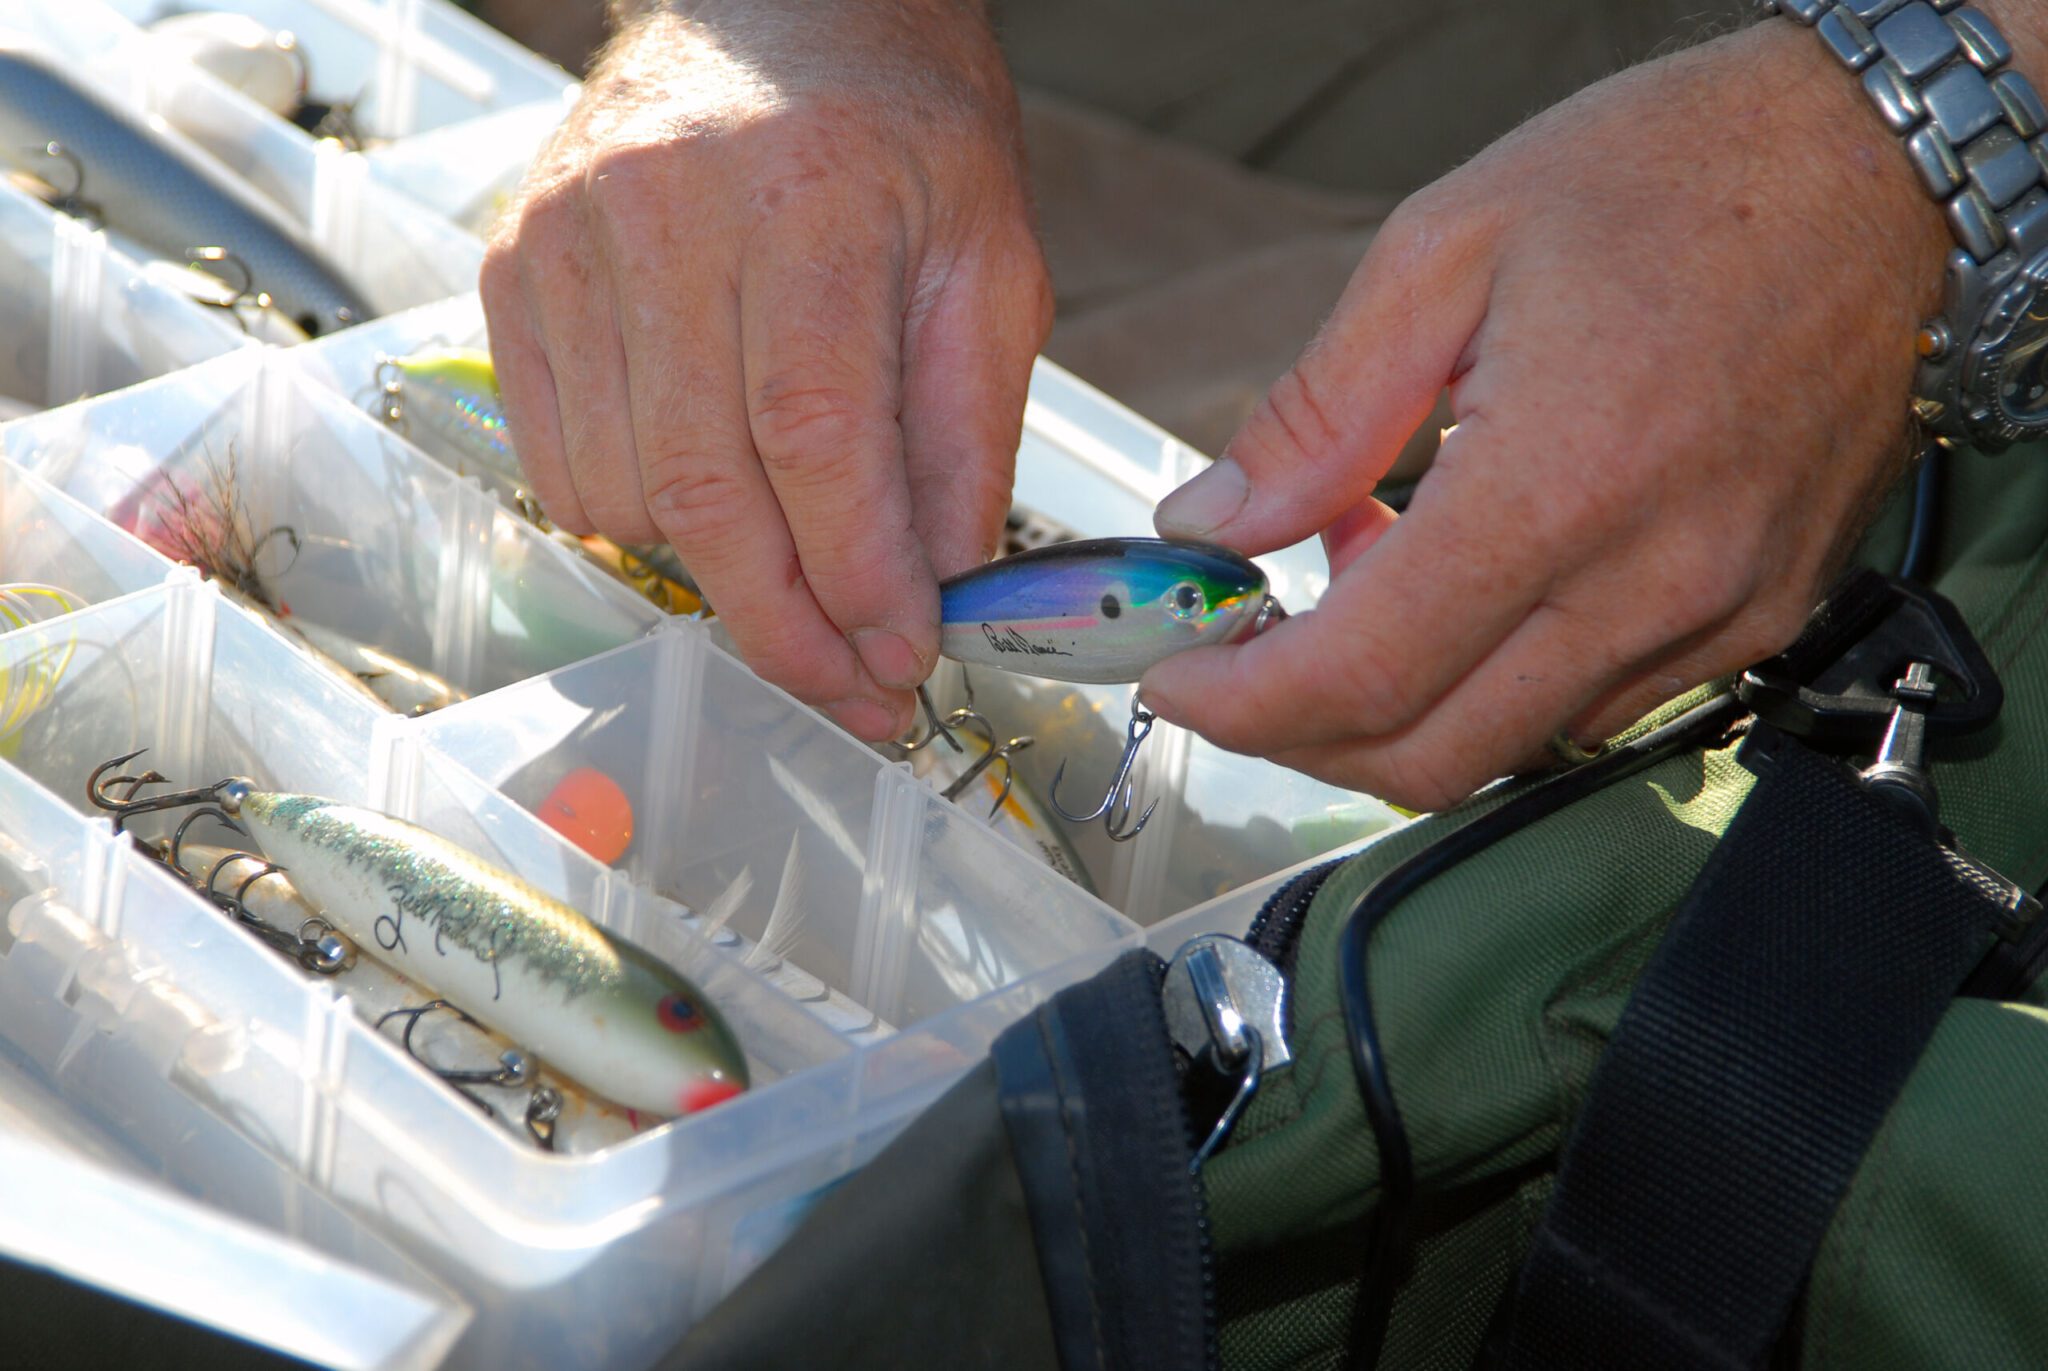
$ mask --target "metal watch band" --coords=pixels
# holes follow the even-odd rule
[[[1957,242],[1980,264],[1988,263],[2010,244],[2026,252],[2048,243],[2048,108],[2027,78],[2007,68],[2013,54],[2009,43],[1987,15],[1959,0],[1763,0],[1765,14],[1783,14],[1816,31],[1826,45],[1861,82],[1883,120],[1903,140],[1906,152],[1930,196],[1941,204]]]

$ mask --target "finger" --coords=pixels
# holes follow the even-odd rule
[[[940,579],[982,565],[996,550],[1010,499],[1032,364],[1051,327],[1051,294],[1034,242],[1020,261],[959,264],[949,271],[928,312],[908,320],[905,335],[903,438],[915,531]]]
[[[1341,515],[1323,532],[1322,539],[1331,576],[1333,580],[1374,545],[1397,523],[1398,516],[1394,510],[1380,501],[1369,497]]]
[[[905,299],[902,235],[893,215],[878,207],[836,213],[828,225],[794,215],[766,222],[750,244],[740,268],[740,335],[751,438],[789,529],[805,577],[819,606],[854,646],[869,675],[884,686],[902,689],[921,683],[937,659],[937,583],[912,524],[899,415]]]
[[[1165,499],[1154,516],[1163,535],[1210,539],[1255,554],[1305,539],[1366,497],[1434,406],[1485,313],[1490,275],[1477,267],[1487,237],[1480,226],[1425,207],[1399,211],[1378,234],[1328,322],[1289,372],[1276,382],[1218,462]]]
[[[1541,752],[1563,723],[1641,669],[1637,655],[1626,647],[1610,647],[1584,615],[1545,605],[1422,719],[1393,735],[1322,742],[1271,754],[1274,761],[1333,783],[1364,790],[1409,808],[1432,810],[1447,807]]]
[[[668,209],[656,233],[619,232],[606,245],[616,270],[638,287],[623,299],[621,318],[641,468],[638,479],[647,510],[661,537],[682,552],[744,658],[762,676],[830,712],[847,730],[872,741],[892,735],[908,724],[912,701],[877,687],[811,594],[779,505],[754,452],[744,402],[744,382],[738,345],[739,306],[732,279],[722,272],[677,270],[686,238],[708,241],[713,233],[678,209],[691,201],[656,189],[651,198]]]
[[[1346,566],[1314,610],[1285,621],[1244,644],[1178,653],[1147,672],[1142,688],[1155,711],[1232,749],[1261,754],[1338,739],[1394,733],[1415,721],[1512,633],[1574,565],[1579,551],[1566,543],[1528,535],[1518,503],[1484,475],[1491,459],[1445,462],[1417,494],[1416,502]],[[1467,423],[1446,440],[1445,451],[1488,443],[1484,424]]]
[[[639,282],[622,277],[608,251],[613,235],[598,228],[602,217],[588,197],[575,198],[570,248],[549,258],[531,254],[526,260],[530,297],[552,371],[567,467],[578,501],[596,531],[623,543],[646,543],[658,536],[641,495],[625,347],[613,300],[620,291],[639,289]]]
[[[582,507],[569,474],[555,398],[555,380],[538,337],[517,255],[519,248],[510,243],[494,246],[480,274],[480,293],[486,317],[488,341],[508,427],[526,485],[553,523],[571,532],[585,534],[596,531]]]

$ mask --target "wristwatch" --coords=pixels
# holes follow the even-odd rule
[[[1994,453],[2022,440],[2048,437],[2048,136],[2048,107],[2029,80],[2010,68],[2012,46],[1986,14],[1959,0],[1764,0],[1764,13],[1781,13],[1812,29],[1863,85],[1882,119],[1899,137],[1926,190],[1941,205],[1959,247],[1948,261],[1944,314],[1921,329],[1913,411],[1930,438],[1947,446],[1968,444]]]

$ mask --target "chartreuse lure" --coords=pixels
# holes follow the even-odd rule
[[[139,799],[116,796],[111,787],[137,778],[100,779],[126,757],[104,765],[87,785],[95,803],[120,815],[210,801],[235,818],[328,921],[366,952],[532,1052],[554,1069],[621,1106],[668,1115],[693,1113],[735,1096],[749,1085],[744,1055],[723,1017],[689,981],[632,944],[610,937],[566,904],[445,839],[395,817],[313,796],[263,791],[239,777],[199,791]]]
[[[1266,575],[1250,560],[1230,550],[1203,543],[1147,538],[1107,538],[1057,544],[1020,553],[947,580],[941,587],[941,654],[964,663],[1080,683],[1136,682],[1152,664],[1188,648],[1231,641],[1254,632],[1284,613],[1267,592]]]
[[[379,372],[383,417],[395,426],[423,431],[437,440],[461,460],[516,488],[525,480],[509,435],[492,357],[486,349],[437,346],[381,362]]]

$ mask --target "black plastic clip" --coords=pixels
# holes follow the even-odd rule
[[[1742,674],[1736,692],[1759,719],[1824,750],[1870,754],[1891,732],[1903,709],[1912,716],[1911,738],[1899,738],[1901,746],[1972,733],[1993,724],[2003,706],[2003,689],[1987,657],[1952,603],[1929,589],[1871,571],[1860,571],[1839,585],[1792,648]],[[1919,685],[1906,684],[1916,665],[1925,669]]]

